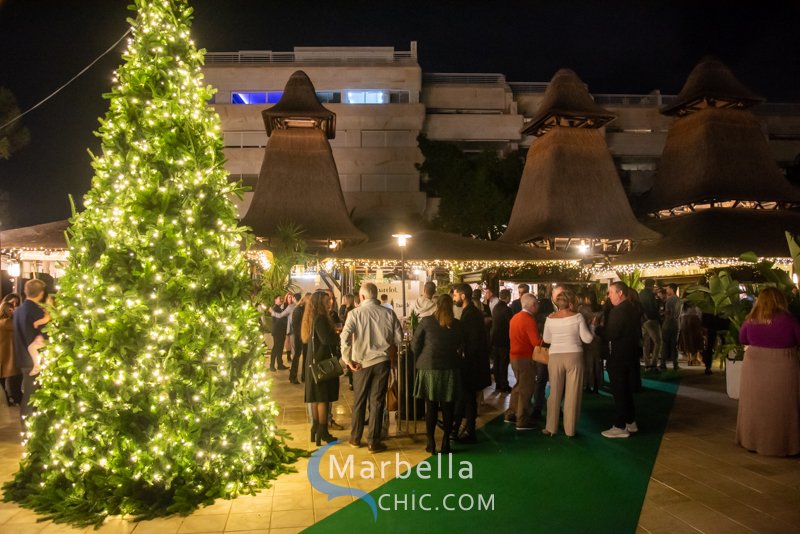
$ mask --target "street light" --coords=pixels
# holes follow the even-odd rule
[[[393,234],[397,241],[401,254],[401,273],[402,295],[402,318],[405,319],[406,315],[406,301],[405,278],[405,266],[404,251],[407,244],[407,240],[413,237],[409,234],[402,233],[400,234]]]

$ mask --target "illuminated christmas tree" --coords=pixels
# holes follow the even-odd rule
[[[78,524],[100,523],[107,515],[128,514],[139,517],[188,512],[219,497],[231,497],[263,487],[295,458],[273,423],[278,407],[271,401],[256,310],[249,301],[250,282],[240,244],[247,234],[237,226],[236,210],[230,198],[240,187],[228,183],[218,118],[207,103],[213,91],[204,85],[201,69],[203,55],[189,38],[191,11],[185,0],[135,0],[137,10],[123,64],[117,71],[107,113],[101,124],[102,154],[93,160],[95,175],[82,212],[73,216],[70,234],[70,263],[61,281],[38,391],[33,400],[39,412],[28,420],[24,458],[14,480],[5,485],[6,497],[56,520]]]

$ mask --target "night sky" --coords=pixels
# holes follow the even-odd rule
[[[573,68],[594,93],[646,93],[656,88],[667,94],[677,94],[692,67],[707,53],[721,57],[744,84],[771,102],[800,102],[800,2],[764,0],[757,2],[708,1],[536,0],[504,2],[477,1],[315,2],[248,0],[195,0],[194,40],[209,51],[265,50],[291,51],[294,46],[389,46],[408,51],[410,41],[417,40],[419,60],[424,72],[493,72],[505,74],[509,81],[547,82],[560,67]],[[89,187],[92,175],[87,148],[96,152],[100,144],[93,134],[108,105],[101,95],[109,89],[112,70],[119,64],[123,43],[57,96],[23,119],[33,138],[30,146],[7,161],[0,159],[0,188],[11,192],[11,219],[0,221],[4,229],[53,221],[69,216],[68,193],[80,199]],[[51,93],[105,51],[128,29],[128,0],[0,0],[0,85],[13,90],[23,111]]]

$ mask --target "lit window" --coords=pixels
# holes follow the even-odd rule
[[[282,91],[249,91],[245,92],[231,92],[231,103],[236,104],[243,104],[247,105],[254,104],[274,104],[279,101],[283,93]]]
[[[352,104],[388,104],[390,101],[390,92],[387,90],[367,89],[369,90],[347,90],[345,94],[346,98],[345,103]]]
[[[231,93],[231,103],[236,104],[276,104],[283,97],[283,91],[239,91]],[[341,92],[324,91],[315,93],[321,103],[341,103]]]

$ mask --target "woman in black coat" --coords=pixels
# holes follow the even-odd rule
[[[441,295],[436,304],[436,310],[433,315],[422,318],[414,333],[412,344],[413,354],[417,355],[414,396],[425,400],[426,408],[426,427],[427,441],[426,452],[436,454],[434,434],[437,420],[438,409],[441,408],[445,430],[452,428],[455,401],[460,399],[462,391],[461,376],[462,355],[464,336],[460,322],[454,318],[452,298],[448,295]],[[449,431],[444,431],[440,452],[447,454],[451,452]]]
[[[322,439],[329,443],[337,439],[328,433],[328,404],[339,399],[339,377],[316,384],[309,369],[315,362],[330,358],[335,358],[339,340],[329,313],[330,297],[327,293],[318,290],[312,296],[304,311],[301,333],[302,341],[308,345],[308,358],[305,382],[305,402],[310,403],[312,418],[311,440],[320,446]]]

